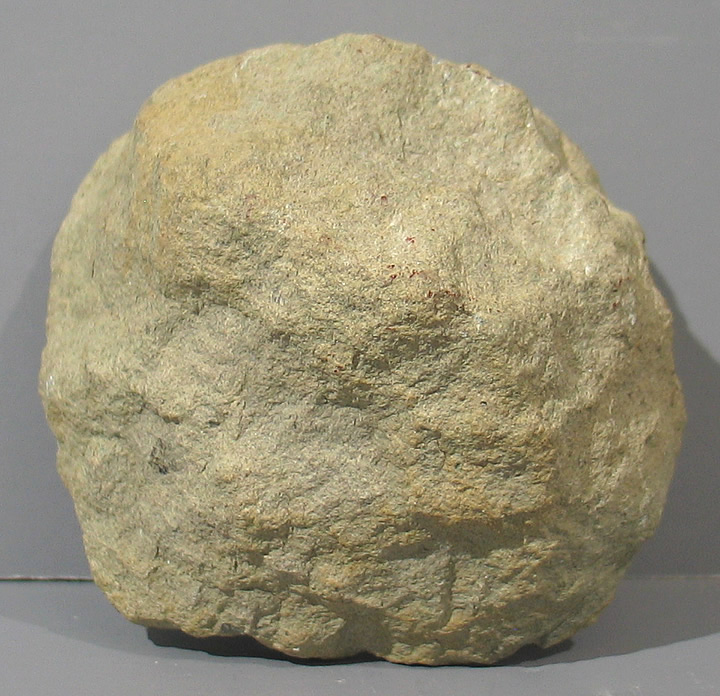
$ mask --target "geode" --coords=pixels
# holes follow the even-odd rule
[[[634,552],[658,525],[685,419],[671,352],[671,314],[650,276],[642,232],[635,218],[611,205],[582,152],[518,90],[476,65],[441,61],[417,46],[373,36],[345,35],[310,46],[277,45],[211,63],[160,87],[143,106],[130,132],[113,143],[80,186],[55,242],[40,392],[59,444],[58,469],[75,503],[93,576],[115,606],[133,622],[205,636],[245,634],[296,657],[337,657],[367,651],[392,661],[429,664],[497,661],[528,642],[550,647],[593,621],[609,601]]]

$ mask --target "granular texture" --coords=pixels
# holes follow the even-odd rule
[[[393,661],[429,664],[496,661],[530,642],[550,647],[591,622],[609,601],[631,557],[659,522],[685,414],[671,354],[671,316],[651,277],[637,220],[609,203],[584,155],[520,91],[478,67],[435,59],[420,47],[375,36],[344,35],[309,47],[281,44],[212,63],[161,86],[143,106],[131,131],[111,145],[82,184],[55,242],[40,391],[59,444],[58,469],[74,499],[93,576],[115,606],[132,621],[200,636],[244,634],[298,657],[340,657],[366,650]]]

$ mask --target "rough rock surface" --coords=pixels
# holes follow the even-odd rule
[[[671,353],[671,315],[650,277],[641,230],[633,217],[609,203],[584,155],[518,90],[478,67],[437,60],[420,47],[373,36],[346,35],[311,46],[278,45],[211,63],[160,87],[143,106],[131,131],[112,144],[83,182],[56,240],[40,390],[59,445],[58,470],[73,496],[94,578],[113,603],[133,622],[180,629],[196,636],[246,634],[294,656],[344,656],[366,650],[394,661],[432,664],[497,660],[529,642],[549,647],[592,621],[608,602],[633,553],[658,523],[682,430],[684,411]]]

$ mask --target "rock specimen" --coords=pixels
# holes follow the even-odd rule
[[[421,48],[376,36],[346,35],[311,46],[278,45],[211,63],[160,87],[143,106],[130,133],[111,144],[81,186],[56,240],[40,390],[59,445],[58,470],[73,496],[94,578],[118,609],[132,621],[200,636],[246,634],[273,648],[301,657],[339,657],[366,650],[393,661],[430,664],[496,661],[528,643],[551,646],[594,620],[609,600],[634,551],[658,524],[685,416],[671,356],[671,315],[651,279],[638,222],[609,203],[583,154],[519,91],[476,65],[459,65],[434,58]]]

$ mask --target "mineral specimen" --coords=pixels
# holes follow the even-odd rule
[[[594,620],[609,600],[633,553],[658,524],[685,416],[671,353],[671,316],[650,275],[638,222],[609,203],[584,155],[521,92],[474,64],[460,65],[435,58],[419,47],[376,36],[345,35],[310,46],[277,45],[211,63],[160,87],[143,106],[130,132],[112,144],[81,185],[55,242],[40,390],[59,445],[58,468],[74,499],[94,579],[124,616],[148,626],[177,628],[196,636],[246,634],[271,647],[301,657],[338,657],[366,650],[392,661],[430,664],[496,661],[530,642],[549,647]]]

